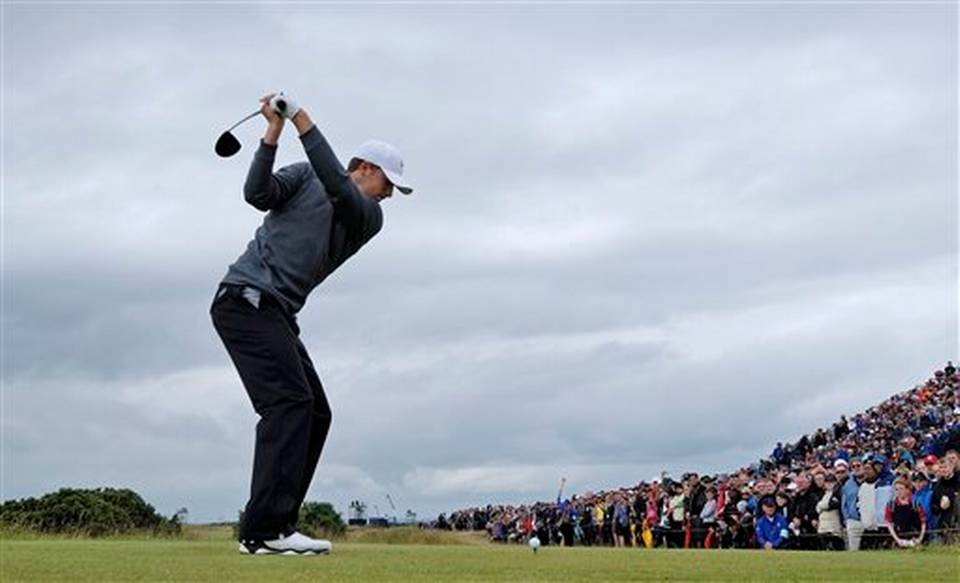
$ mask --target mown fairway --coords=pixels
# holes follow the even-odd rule
[[[802,580],[843,581],[960,581],[960,555],[955,548],[904,552],[836,553],[767,553],[756,551],[694,551],[580,548],[544,548],[536,555],[524,547],[477,544],[475,540],[451,545],[396,544],[337,542],[330,556],[243,556],[236,552],[235,544],[224,536],[178,540],[17,538],[0,541],[0,579],[5,582],[18,581],[308,581],[321,580],[352,581],[389,580],[416,581],[502,580],[506,581],[735,580],[793,581]]]

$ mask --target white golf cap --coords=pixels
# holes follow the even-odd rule
[[[354,157],[363,160],[380,167],[390,182],[403,194],[410,194],[414,190],[403,178],[404,163],[398,150],[390,144],[376,140],[369,140],[360,145]]]

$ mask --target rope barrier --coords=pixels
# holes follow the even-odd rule
[[[791,542],[806,541],[802,548],[806,550],[843,550],[846,540],[846,531],[835,533],[793,533],[786,539]],[[692,541],[685,538],[689,535],[711,533],[718,537],[722,536],[717,528],[694,527],[679,529],[658,526],[650,529],[654,547],[657,542],[663,542],[663,546],[671,546],[667,539],[676,542],[678,538],[684,542],[678,546],[689,549]],[[949,540],[960,540],[960,527],[930,529],[925,531],[924,543],[929,542],[933,537]],[[866,541],[893,542],[891,537],[885,526],[861,532],[859,538],[861,542]],[[517,531],[504,534],[501,538],[492,540],[505,543],[524,540],[527,536]],[[634,530],[623,538],[638,542],[629,546],[638,548],[648,546],[642,542],[643,530]],[[581,536],[576,536],[577,530],[582,534],[582,529],[575,529],[575,538],[579,546],[610,546],[598,541],[589,545],[583,545]],[[602,532],[606,528],[600,527],[595,538],[591,536],[591,540],[603,539]],[[709,548],[719,548],[718,541],[714,540]],[[479,532],[479,529],[450,529],[454,530]],[[755,541],[752,535],[747,537],[747,541]],[[616,529],[610,529],[610,535],[616,534]],[[918,536],[920,532],[908,533],[908,535]],[[555,534],[559,534],[559,528],[554,527]],[[871,547],[869,544],[864,547],[879,548],[883,547]],[[536,528],[531,534],[537,534]],[[745,548],[757,548],[755,545]],[[744,530],[753,531],[752,527]]]

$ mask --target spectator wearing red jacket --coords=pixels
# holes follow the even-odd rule
[[[887,527],[896,545],[900,547],[912,547],[921,544],[926,532],[926,517],[922,507],[913,500],[911,482],[906,478],[900,478],[895,482],[894,491],[894,499],[889,502],[886,507],[886,512]]]

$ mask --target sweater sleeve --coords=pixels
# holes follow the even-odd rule
[[[313,170],[330,197],[337,216],[352,230],[361,234],[365,241],[377,233],[382,225],[382,213],[379,204],[363,195],[357,187],[335,155],[331,147],[315,125],[305,132],[300,138]]]
[[[276,173],[272,173],[277,146],[265,143],[261,138],[260,146],[256,152],[247,175],[243,191],[245,200],[259,210],[266,211],[280,207],[298,191],[304,179],[302,168],[297,164],[289,165],[282,168]]]

